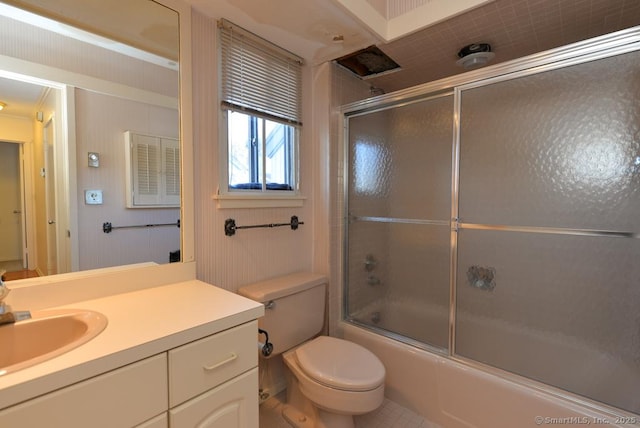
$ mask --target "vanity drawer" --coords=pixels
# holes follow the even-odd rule
[[[258,321],[252,321],[169,351],[169,406],[173,407],[226,381],[256,366],[258,362],[257,341]]]

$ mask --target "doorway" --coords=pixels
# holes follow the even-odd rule
[[[57,257],[58,249],[57,225],[56,227],[57,218],[56,181],[55,154],[55,136],[53,118],[45,124],[43,134],[45,193],[45,199],[46,219],[47,223],[46,230],[47,254],[46,266],[47,268],[47,275],[52,275],[58,273],[58,261]]]
[[[22,270],[27,267],[27,262],[24,256],[26,231],[23,219],[23,187],[21,177],[21,144],[12,142],[0,142],[0,194],[4,196],[0,207],[0,243],[0,269],[9,272]]]

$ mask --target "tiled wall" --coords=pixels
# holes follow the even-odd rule
[[[374,85],[383,88],[389,92],[436,80],[464,72],[463,68],[456,65],[457,53],[461,48],[471,43],[490,43],[496,55],[491,64],[498,63],[630,27],[640,25],[640,1],[590,0],[563,1],[545,0],[494,0],[472,10],[380,46],[383,51],[403,67],[403,71],[379,76],[371,80]],[[415,0],[399,1],[389,2],[411,4]],[[446,3],[446,0],[440,0],[428,3]]]
[[[332,171],[330,185],[330,190],[332,207],[330,222],[330,240],[331,244],[330,261],[331,268],[329,300],[329,327],[332,335],[340,335],[337,326],[341,317],[343,273],[343,249],[344,203],[344,157],[342,140],[343,136],[342,130],[343,118],[339,111],[339,106],[370,97],[370,90],[369,85],[338,66],[331,66],[331,120],[330,124],[331,160],[330,167]]]

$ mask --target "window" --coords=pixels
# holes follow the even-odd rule
[[[294,127],[236,111],[229,111],[227,115],[228,119],[228,136],[229,169],[228,183],[229,189],[274,190],[280,190],[291,191],[295,189],[294,146],[296,131]]]
[[[220,84],[222,124],[220,137],[227,143],[221,145],[222,173],[218,202],[228,197],[268,198],[277,195],[284,198],[298,196],[298,149],[301,126],[301,101],[302,59],[225,20],[220,20],[219,24],[220,36]]]

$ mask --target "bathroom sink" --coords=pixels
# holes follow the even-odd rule
[[[107,320],[105,316],[97,312],[86,310],[63,309],[55,310],[34,311],[30,319],[0,326],[0,376],[29,367],[65,353],[89,341],[103,331],[107,324]]]

